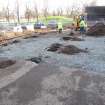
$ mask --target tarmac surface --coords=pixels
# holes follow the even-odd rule
[[[65,67],[61,66],[61,67],[56,66],[49,63],[42,63],[38,66],[34,67],[26,74],[14,82],[1,89],[0,90],[0,105],[105,105],[105,75],[100,73],[90,72],[78,69],[72,69]]]

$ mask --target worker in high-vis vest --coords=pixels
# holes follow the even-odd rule
[[[63,27],[63,26],[62,22],[58,22],[58,29],[59,33],[62,33]]]
[[[79,26],[80,26],[80,33],[83,34],[86,32],[87,25],[84,19],[81,19]]]

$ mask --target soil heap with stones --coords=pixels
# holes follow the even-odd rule
[[[61,53],[71,55],[78,53],[84,52],[85,53],[88,51],[86,49],[82,49],[78,48],[77,47],[73,45],[69,45],[65,46],[61,44],[57,43],[55,43],[51,45],[47,50],[48,51]]]
[[[88,29],[87,34],[87,35],[92,36],[105,36],[105,24],[103,23],[98,23]]]

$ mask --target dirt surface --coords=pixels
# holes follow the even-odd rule
[[[45,64],[41,64],[37,67],[34,67],[31,71],[24,76],[13,83],[0,90],[0,105],[105,105],[105,78],[104,74],[92,72],[89,72],[78,69],[74,69],[63,67],[59,67],[49,63],[47,64],[43,63]]]
[[[49,47],[47,51],[57,52],[60,53],[72,55],[78,53],[82,52],[86,53],[87,52],[86,48],[85,50],[78,48],[77,47],[73,45],[69,45],[65,46],[61,44],[57,43],[53,44]]]
[[[11,45],[1,48],[1,56],[8,56],[17,57],[17,56],[21,58],[24,56],[25,60],[28,56],[32,62],[36,62],[36,61],[40,62],[40,58],[33,57],[33,56],[37,56],[37,54],[42,54],[48,58],[49,58],[47,63],[43,62],[38,65],[40,66],[34,67],[25,75],[14,82],[8,85],[1,89],[0,90],[0,105],[105,105],[105,56],[104,58],[105,52],[105,47],[104,37],[100,38],[85,37],[85,41],[63,41],[59,39],[62,37],[57,37],[53,36],[55,37],[38,38],[24,40],[19,43],[20,44],[15,44]],[[82,49],[89,48],[89,54],[85,53],[77,54],[75,53],[86,52],[88,51]],[[5,73],[9,73],[6,71],[13,70],[10,72],[14,72],[14,67],[10,67],[13,69],[5,69]],[[48,50],[53,52],[57,52],[58,53],[53,53],[46,51],[45,47],[49,49]],[[3,72],[0,72],[0,78],[3,74]],[[51,58],[55,58],[56,62],[52,61],[53,59]],[[22,66],[25,64],[21,63],[19,64]],[[59,54],[59,53],[63,53],[64,54]],[[19,68],[18,66],[15,68]],[[97,70],[97,72],[93,71]],[[47,47],[50,46],[49,48]],[[9,47],[9,52],[8,50]],[[68,64],[67,66],[65,65]]]
[[[95,26],[90,27],[88,31],[87,30],[87,35],[92,36],[105,36],[105,27],[104,23],[98,23],[94,25]]]

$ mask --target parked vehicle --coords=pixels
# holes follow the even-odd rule
[[[39,22],[38,22],[34,24],[34,29],[38,29],[47,28],[44,24],[45,23]]]
[[[55,20],[51,20],[50,22],[49,20],[48,27],[48,28],[55,29],[57,28],[57,21]]]
[[[34,31],[34,25],[33,24],[29,24],[26,26],[28,31]]]
[[[15,26],[13,29],[13,32],[23,32],[22,26],[21,25],[17,25],[19,26]]]

